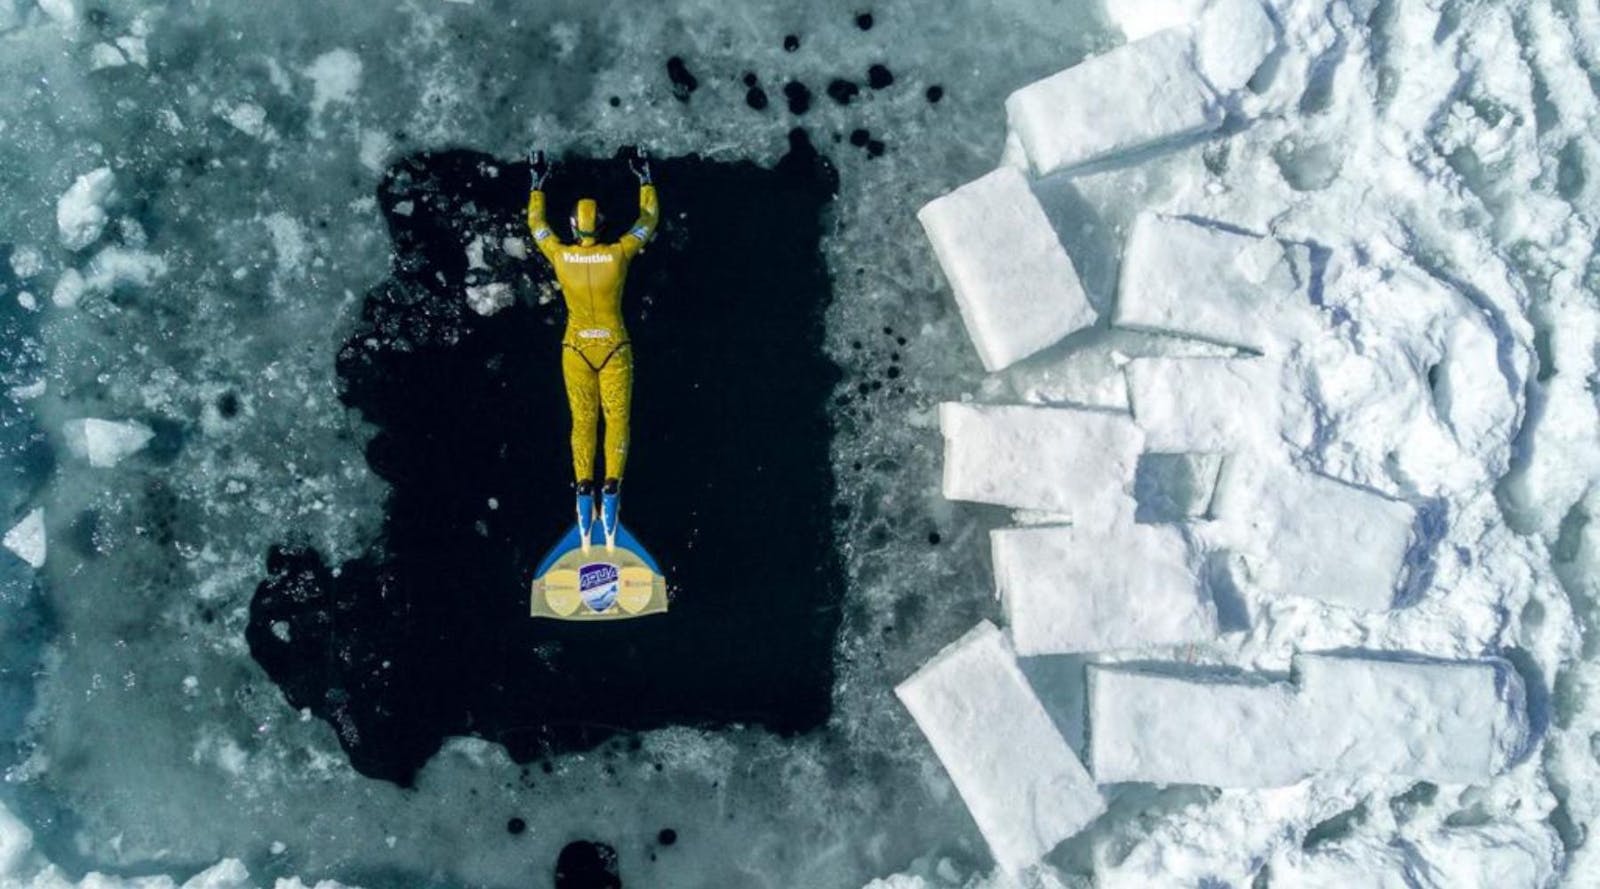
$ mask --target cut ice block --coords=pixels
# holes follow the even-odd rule
[[[1293,686],[1286,682],[1217,681],[1199,677],[1112,666],[1089,665],[1091,768],[1097,782],[1191,783],[1234,788],[1286,786],[1304,778],[1315,753],[1309,747],[1315,727],[1301,725]]]
[[[1015,647],[1023,655],[1103,651],[1134,646],[1172,644],[1216,637],[1217,627],[1214,607],[1202,590],[1191,553],[1183,536],[1173,527],[1129,524],[1108,528],[1061,526],[997,529],[991,533],[994,572]]]
[[[1323,753],[1320,769],[1343,772],[1369,771],[1404,775],[1445,784],[1470,784],[1502,771],[1529,742],[1523,686],[1516,672],[1504,661],[1449,662],[1419,659],[1407,660],[1304,654],[1296,660],[1306,711],[1339,721],[1339,730],[1326,736],[1331,743]]]
[[[1106,52],[1011,93],[1005,104],[1009,129],[1017,134],[1035,174],[1041,175],[1217,128],[1223,120],[1223,109],[1215,93],[1197,70],[1191,35],[1187,28],[1171,28]]]
[[[1003,634],[986,620],[946,648],[895,689],[897,695],[910,712],[950,776],[1001,867],[1014,873],[1035,863],[1061,841],[1077,833],[1106,809],[1098,789],[1027,683]]]
[[[1277,362],[1262,358],[1228,359],[1157,358],[1134,359],[1125,368],[1133,417],[1146,436],[1146,445],[1154,451],[1227,453],[1245,446],[1254,440],[1270,440],[1278,436],[1279,394]]]
[[[1376,610],[1391,608],[1402,579],[1406,556],[1414,541],[1416,512],[1412,506],[1371,491],[1283,465],[1269,464],[1245,456],[1226,460],[1211,511],[1230,526],[1241,550],[1259,563],[1258,580],[1266,590],[1280,594],[1304,596],[1356,608]]]
[[[1256,237],[1190,221],[1145,213],[1134,222],[1125,250],[1113,322],[1117,326],[1184,335],[1265,352],[1276,339],[1294,339],[1297,331],[1284,329],[1294,309],[1309,307],[1302,295],[1302,273],[1296,266],[1296,254],[1286,251],[1277,239]]]
[[[1300,682],[1215,681],[1183,672],[1183,664],[1161,668],[1090,665],[1091,759],[1096,780],[1204,784],[1221,787],[1284,787],[1316,773],[1354,776],[1379,773],[1452,784],[1476,783],[1504,771],[1526,749],[1529,731],[1522,684],[1510,665],[1499,660],[1448,662],[1381,653],[1302,654],[1294,661]]]
[[[1067,334],[1094,324],[1095,317],[1074,267],[1021,172],[1011,167],[1002,167],[925,205],[917,214],[951,287],[969,334],[987,371],[997,371],[1054,343]]]
[[[1127,415],[1108,412],[1024,406],[981,406],[949,402],[940,405],[940,426],[945,440],[943,490],[945,498],[1069,514],[1078,525],[1107,525],[1133,510],[1132,485],[1143,436]]]

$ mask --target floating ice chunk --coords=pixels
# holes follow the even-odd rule
[[[313,119],[320,117],[328,106],[335,103],[347,104],[353,101],[362,84],[363,64],[359,56],[349,49],[338,48],[319,55],[302,73],[312,81],[313,91],[311,110]]]
[[[74,28],[78,22],[78,11],[74,0],[37,0],[37,4],[44,13],[59,24],[68,28]]]
[[[4,535],[3,545],[36,570],[44,564],[47,553],[47,541],[42,508],[36,508]],[[5,871],[0,867],[0,874]]]
[[[265,109],[255,103],[241,102],[231,105],[220,103],[215,107],[216,113],[237,130],[254,138],[266,140],[273,135],[267,123]]]
[[[1217,91],[1227,93],[1244,88],[1251,77],[1277,45],[1276,28],[1259,0],[1214,0],[1194,28],[1197,62],[1202,74]]]
[[[1401,579],[1406,555],[1414,541],[1415,509],[1406,503],[1329,478],[1246,457],[1236,457],[1225,462],[1211,512],[1227,523],[1239,549],[1258,562],[1258,581],[1265,590],[1280,595],[1297,595],[1368,610],[1390,609]]]
[[[997,371],[1050,345],[1067,334],[1093,324],[1095,316],[1071,262],[1022,173],[1010,167],[1002,167],[925,205],[917,214],[952,289],[969,334],[987,371]]]
[[[1147,447],[1156,452],[1229,452],[1248,445],[1251,441],[1276,436],[1279,425],[1279,363],[1265,358],[1223,359],[1156,358],[1138,358],[1124,367],[1133,417],[1145,434]]]
[[[1529,737],[1521,683],[1508,663],[1408,660],[1387,654],[1353,655],[1297,655],[1295,662],[1301,682],[1220,681],[1181,673],[1181,664],[1160,669],[1094,665],[1089,666],[1092,765],[1096,780],[1202,784],[1236,788],[1285,786],[1317,773],[1356,776],[1375,772],[1451,784],[1477,783],[1503,771],[1523,752]]]
[[[1316,317],[1301,290],[1305,271],[1297,266],[1298,251],[1288,251],[1276,240],[1231,232],[1214,226],[1147,213],[1135,220],[1126,246],[1113,321],[1118,326],[1178,334],[1263,351],[1278,338],[1297,339],[1305,336],[1304,323]]]
[[[467,287],[465,291],[468,304],[479,315],[490,316],[507,307],[513,302],[513,293],[510,285],[502,282],[493,282],[485,285]]]
[[[1304,706],[1313,719],[1338,719],[1338,731],[1324,734],[1327,743],[1320,755],[1320,769],[1353,774],[1364,771],[1400,774],[1445,784],[1469,784],[1499,773],[1522,752],[1529,740],[1522,681],[1506,662],[1448,662],[1305,654],[1296,658]]]
[[[1075,834],[1106,809],[1095,785],[1027,683],[1004,636],[986,620],[941,652],[896,688],[896,694],[906,706],[948,772],[1001,868],[1014,873],[1034,864],[1061,841]]]
[[[191,878],[183,884],[182,889],[255,889],[249,879],[249,873],[241,861],[234,859],[225,859]]]
[[[1128,524],[1111,527],[1064,526],[997,529],[990,534],[997,590],[1005,609],[1013,642],[1020,655],[1103,651],[1145,645],[1162,645],[1214,638],[1217,632],[1215,608],[1201,588],[1193,557],[1183,536],[1173,527]]]
[[[940,426],[944,439],[943,493],[946,498],[1068,514],[1079,525],[1106,526],[1133,510],[1131,487],[1144,436],[1127,415],[1099,411],[1023,406],[981,406],[947,402],[940,405]]]
[[[69,450],[93,466],[105,468],[114,466],[123,459],[146,447],[154,433],[149,427],[135,421],[110,421],[92,418],[67,421],[63,428],[63,434]]]
[[[115,176],[109,167],[102,167],[78,177],[57,202],[57,223],[62,245],[74,252],[87,247],[101,236],[108,218],[105,206],[115,188]]]
[[[21,280],[29,280],[44,271],[45,265],[44,257],[41,251],[33,247],[19,247],[11,254],[9,263],[13,273]]]
[[[155,254],[118,247],[109,247],[97,253],[84,272],[71,269],[64,271],[52,291],[51,298],[54,304],[63,308],[71,308],[87,295],[107,295],[122,286],[145,287],[167,272],[166,260]]]
[[[1208,131],[1221,124],[1224,113],[1219,99],[1196,68],[1190,31],[1173,27],[1086,60],[1077,65],[1015,91],[1005,100],[1008,127],[1018,135],[1035,174],[1044,175],[1113,155]]]
[[[141,67],[148,67],[149,59],[146,39],[143,35],[133,34],[116,38],[115,45],[125,56],[128,61]]]
[[[4,882],[15,875],[31,851],[33,844],[33,836],[31,830],[2,804],[0,804],[0,882]]]
[[[1192,674],[1164,673],[1114,666],[1088,666],[1091,770],[1099,783],[1130,781],[1203,784],[1221,787],[1276,787],[1294,783],[1304,778],[1313,759],[1312,737],[1322,726],[1303,725],[1292,685],[1286,682],[1215,681]]]
[[[89,55],[90,69],[95,71],[109,68],[125,66],[129,61],[122,51],[112,44],[101,42],[92,47]]]

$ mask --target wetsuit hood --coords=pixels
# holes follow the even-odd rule
[[[597,232],[603,218],[599,212],[597,202],[590,198],[584,198],[577,201],[571,220],[574,235],[586,246],[595,243]]]

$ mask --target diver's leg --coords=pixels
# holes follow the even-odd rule
[[[586,545],[594,517],[594,456],[598,438],[600,390],[598,376],[578,351],[562,347],[562,366],[571,419],[571,446],[577,489],[577,509],[579,527]]]
[[[605,483],[602,493],[602,522],[609,541],[614,539],[618,525],[620,509],[620,488],[629,444],[633,359],[631,346],[624,344],[612,354],[599,374],[600,399],[605,421]]]

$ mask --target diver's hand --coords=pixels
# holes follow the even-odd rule
[[[530,149],[529,153],[530,175],[530,189],[535,190],[541,190],[543,183],[549,172],[549,164],[542,150]]]
[[[637,177],[641,185],[650,184],[652,180],[651,171],[647,155],[644,149],[638,149],[629,156],[627,161],[629,168]]]

